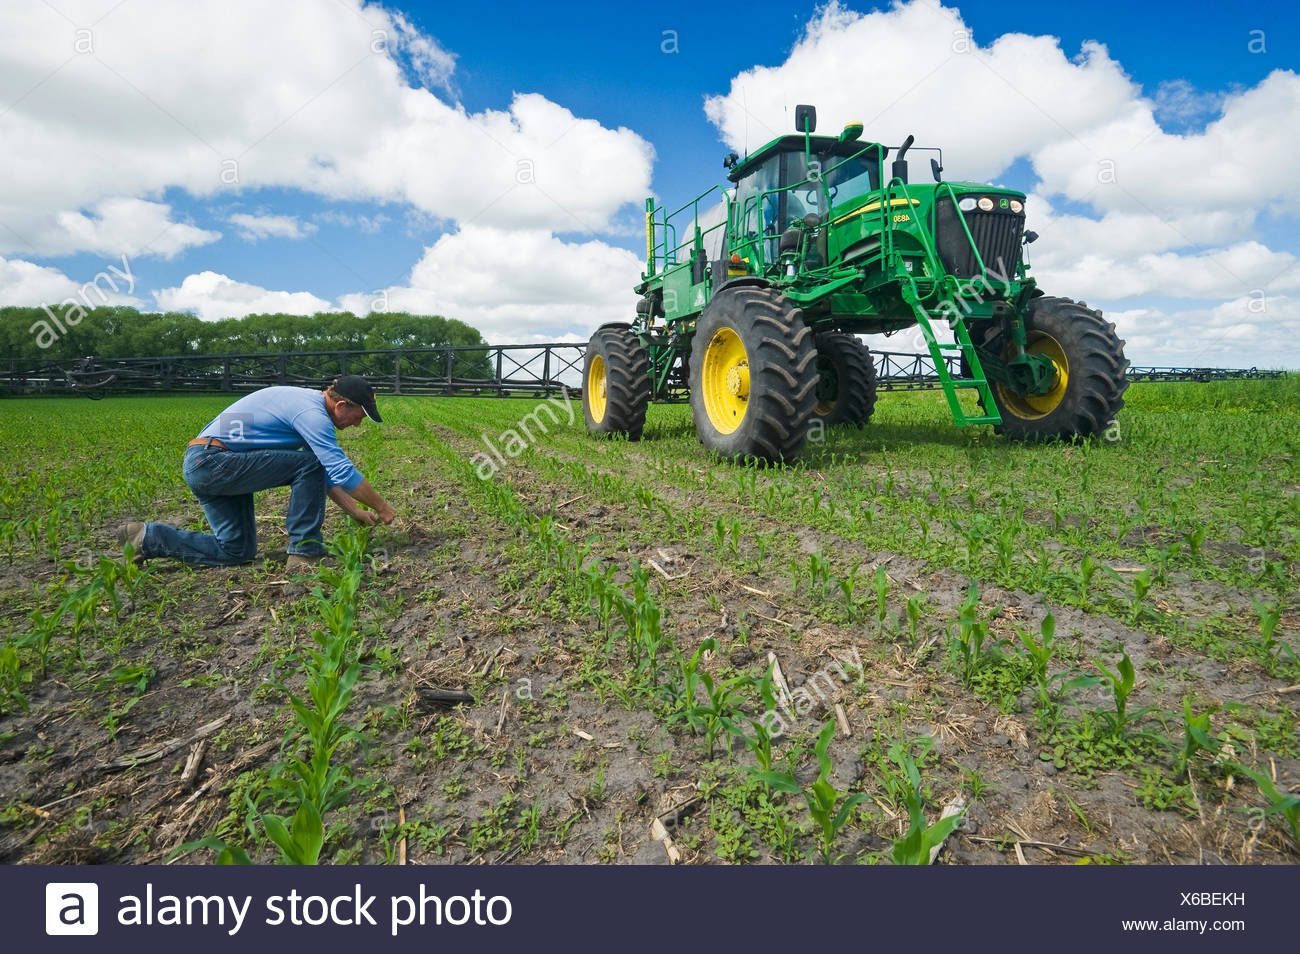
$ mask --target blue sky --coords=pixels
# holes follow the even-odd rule
[[[680,204],[721,179],[721,157],[789,130],[796,102],[817,103],[825,129],[860,119],[870,137],[894,143],[907,133],[944,148],[948,175],[1007,184],[1028,192],[1036,271],[1049,293],[1087,299],[1118,320],[1134,364],[1300,365],[1300,195],[1290,162],[1298,147],[1297,10],[1181,4],[908,3],[900,6],[755,4],[709,12],[696,5],[361,4],[358,0],[288,0],[272,5],[234,0],[21,0],[0,11],[0,118],[10,168],[0,184],[0,303],[57,305],[125,254],[135,282],[113,298],[145,309],[184,308],[211,319],[251,311],[392,308],[462,317],[494,341],[584,340],[599,322],[628,316],[644,244],[639,225],[646,193]],[[1099,185],[1095,167],[1110,162],[1118,184]],[[238,181],[221,179],[233,158]]]

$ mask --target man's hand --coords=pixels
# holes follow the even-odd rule
[[[377,521],[386,525],[392,524],[396,516],[395,510],[372,488],[368,482],[364,480],[359,486],[350,492],[345,491],[340,487],[329,488],[328,495],[356,521],[367,526],[373,526]],[[362,510],[360,504],[370,507],[375,513]]]

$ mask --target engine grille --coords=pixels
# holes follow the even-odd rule
[[[990,277],[1010,280],[1021,260],[1024,216],[996,208],[991,212],[975,211],[964,213],[965,221]],[[947,272],[957,278],[965,279],[978,275],[978,262],[962,227],[959,212],[950,197],[942,197],[936,204],[936,234],[938,254]]]

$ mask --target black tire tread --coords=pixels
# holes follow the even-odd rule
[[[861,428],[869,421],[877,401],[877,374],[871,353],[856,335],[840,332],[824,332],[815,336],[816,349],[819,355],[836,362],[840,366],[839,380],[840,390],[834,407],[823,419],[826,426],[849,425]]]
[[[1058,339],[1074,337],[1076,355],[1070,355],[1070,385],[1060,404],[1051,414],[1041,420],[1024,420],[1009,411],[993,392],[1003,423],[996,429],[1013,439],[1038,440],[1085,438],[1101,435],[1109,428],[1124,405],[1124,394],[1128,386],[1126,373],[1129,363],[1123,352],[1125,342],[1117,337],[1115,323],[1105,320],[1100,311],[1066,298],[1043,295],[1031,300],[1026,327],[1043,331]]]
[[[726,458],[737,460],[753,458],[775,461],[793,458],[804,444],[816,399],[816,354],[811,331],[804,323],[801,309],[774,289],[758,286],[741,286],[720,291],[710,302],[697,327],[691,362],[691,404],[700,441]],[[716,322],[724,323],[739,334],[750,356],[750,403],[740,427],[730,435],[717,434],[709,420],[700,395],[699,378],[704,362],[702,353],[713,333],[700,333]]]
[[[584,365],[584,410],[589,431],[596,434],[623,434],[631,441],[641,440],[651,393],[649,370],[649,356],[637,336],[627,329],[604,327],[595,332],[589,342],[587,359]],[[604,359],[606,376],[606,408],[604,420],[596,424],[592,418],[586,393],[587,369],[592,354],[598,354]]]

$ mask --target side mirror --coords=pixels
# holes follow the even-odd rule
[[[1028,245],[1036,241],[1039,237],[1038,233],[1031,231],[1025,231],[1023,235],[1023,244]]]
[[[941,172],[943,171],[937,159],[932,157],[930,160],[930,165],[933,177],[936,183],[942,182]]]
[[[795,115],[795,126],[797,132],[806,133],[811,133],[815,131],[817,122],[815,106],[809,105],[797,105]]]

